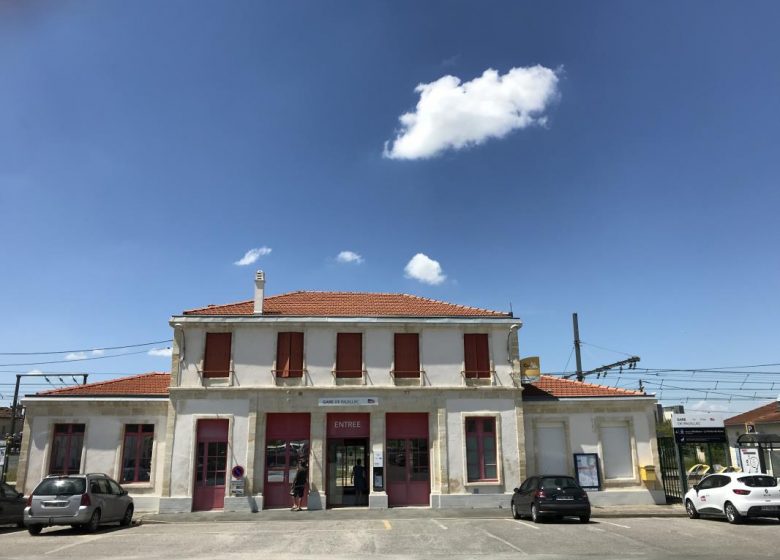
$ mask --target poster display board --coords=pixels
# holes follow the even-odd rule
[[[760,472],[760,468],[759,449],[753,448],[739,448],[742,469],[744,473],[752,474]]]
[[[601,484],[598,455],[597,453],[574,453],[574,461],[576,477],[578,483],[583,489],[587,490],[596,491],[600,490]]]

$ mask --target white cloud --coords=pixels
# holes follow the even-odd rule
[[[148,351],[148,355],[152,356],[161,357],[172,357],[172,350],[171,346],[166,348],[155,348]]]
[[[91,351],[91,354],[94,356],[100,356],[106,353],[104,352],[106,351],[99,349],[95,349]]]
[[[28,372],[28,374],[33,375],[39,375],[43,373],[40,369],[33,369]]]
[[[725,403],[719,403],[705,400],[701,400],[685,406],[686,410],[689,410],[701,412],[710,412],[715,413],[719,416],[723,413],[729,411],[729,404]]]
[[[395,139],[385,143],[384,156],[393,159],[417,159],[433,157],[447,149],[459,149],[480,144],[490,138],[502,138],[514,130],[547,123],[543,112],[557,96],[558,76],[554,70],[539,65],[531,67],[511,68],[504,76],[490,68],[479,77],[464,83],[458,77],[446,75],[430,83],[421,83],[414,90],[421,95],[415,110],[399,117],[401,127]]]
[[[337,255],[336,260],[341,263],[351,263],[360,264],[364,262],[363,257],[355,252],[346,250],[347,251],[342,251]]]
[[[240,266],[244,266],[249,265],[254,263],[262,256],[268,255],[272,252],[271,248],[264,246],[259,248],[255,248],[248,250],[242,258],[234,263],[235,265]]]
[[[442,272],[442,268],[439,262],[430,258],[423,253],[418,253],[405,265],[405,277],[414,279],[427,284],[434,285],[441,284],[447,278]]]
[[[87,354],[83,352],[70,352],[72,353],[68,353],[65,357],[65,360],[82,360],[87,358]]]

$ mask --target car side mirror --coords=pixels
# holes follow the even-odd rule
[[[128,491],[123,489],[120,494],[122,496],[124,496],[128,494]]]
[[[698,494],[699,489],[699,485],[697,484],[696,483],[693,487],[693,488],[696,492]]]
[[[520,492],[520,490],[517,486],[513,491],[516,493]]]

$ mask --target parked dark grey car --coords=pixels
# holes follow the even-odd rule
[[[23,495],[19,493],[11,486],[5,483],[0,483],[0,525],[5,524],[14,524],[23,528],[23,513],[25,508],[26,502]]]
[[[24,512],[24,523],[31,535],[38,535],[45,526],[60,525],[70,525],[74,527],[82,527],[91,532],[95,532],[101,523],[119,522],[123,527],[131,524],[134,509],[133,500],[121,486],[105,474],[92,474],[49,476],[43,479],[31,494]]]
[[[519,488],[515,488],[511,503],[511,510],[514,518],[519,519],[524,515],[530,516],[533,521],[538,522],[544,516],[558,517],[573,516],[578,517],[584,524],[590,520],[591,508],[587,494],[572,477],[563,475],[555,476],[542,475],[527,478]]]

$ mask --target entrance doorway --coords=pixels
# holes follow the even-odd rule
[[[370,473],[369,463],[370,445],[369,441],[370,425],[370,414],[328,414],[326,464],[327,462],[327,508],[346,507],[364,507],[368,505],[368,500]]]
[[[193,511],[201,511],[223,508],[226,489],[226,477],[228,438],[228,420],[217,419],[219,420],[199,420],[197,424],[197,434],[196,463],[193,499]]]
[[[309,461],[310,415],[307,413],[295,413],[283,414],[267,414],[266,443],[266,464],[264,486],[264,505],[265,509],[280,508],[289,508],[292,504],[292,496],[290,496],[290,484],[294,481],[300,460]],[[302,506],[306,508],[308,492],[305,488]]]
[[[388,505],[395,506],[429,505],[430,483],[428,426],[428,415],[424,413],[388,413],[386,417],[387,444],[386,449],[386,466]]]
[[[328,482],[327,499],[329,507],[368,506],[368,490],[366,465],[368,460],[368,438],[351,438],[349,439],[329,439],[327,455],[328,459]]]

